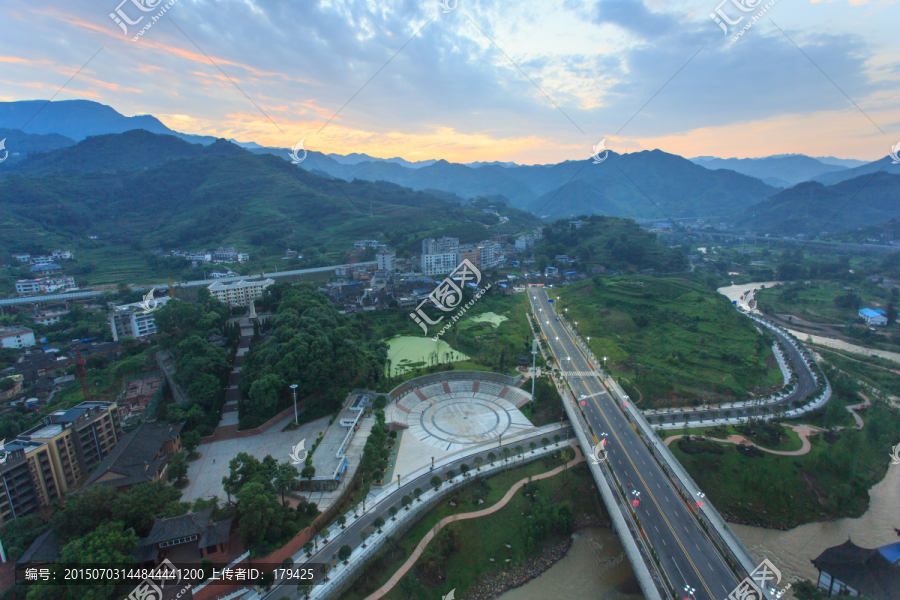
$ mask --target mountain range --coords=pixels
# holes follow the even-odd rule
[[[783,155],[757,159],[685,158],[658,150],[620,154],[610,151],[599,164],[589,159],[545,165],[522,165],[498,162],[461,164],[440,160],[409,161],[401,158],[380,159],[364,154],[339,155],[310,151],[299,167],[326,180],[388,182],[461,207],[475,197],[547,218],[597,214],[655,220],[688,217],[718,218],[768,231],[791,232],[793,227],[814,228],[818,217],[814,204],[829,205],[854,186],[865,189],[857,179],[868,180],[873,173],[898,174],[900,170],[888,157],[871,163],[826,157],[819,159],[801,155]],[[151,115],[126,117],[107,106],[83,100],[55,102],[35,101],[0,103],[0,132],[13,159],[0,166],[0,178],[20,169],[32,177],[139,171],[166,167],[170,161],[251,157],[270,154],[288,162],[288,149],[261,146],[253,142],[237,142],[175,132]],[[873,206],[857,211],[857,220],[870,223],[893,213],[890,206],[882,206],[874,188],[858,199]],[[878,176],[878,191],[890,195],[895,180]],[[779,226],[776,218],[781,211],[794,215]],[[849,186],[830,187],[846,181]]]

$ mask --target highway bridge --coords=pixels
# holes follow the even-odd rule
[[[646,598],[690,598],[694,600],[724,600],[754,567],[754,560],[722,522],[718,528],[697,509],[697,498],[689,496],[674,474],[660,459],[661,440],[637,426],[633,413],[624,406],[629,400],[613,397],[596,373],[599,366],[593,364],[558,318],[544,288],[535,287],[527,290],[534,316],[562,372],[580,372],[585,375],[568,378],[567,383],[588,430],[579,438],[586,454],[591,453],[598,443],[605,442],[606,455],[603,467],[612,470],[613,487],[598,478],[599,469],[591,469],[599,486],[610,488],[621,497],[612,504],[605,498],[609,512],[630,510],[633,514],[623,514],[623,520],[637,523],[640,531],[632,545],[639,546],[645,542],[650,546],[652,559],[630,552],[629,556]],[[630,533],[616,527],[628,550],[629,545],[624,538]],[[650,571],[651,579],[640,576]],[[572,419],[574,425],[582,419]]]

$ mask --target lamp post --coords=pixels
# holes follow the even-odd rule
[[[532,377],[532,388],[531,392],[533,401],[535,389],[536,367],[537,341],[536,337],[532,343],[532,348],[531,352],[533,356]]]
[[[290,387],[292,389],[295,412],[295,424],[299,425],[298,418],[296,399],[296,390],[298,386],[298,384],[291,384]]]

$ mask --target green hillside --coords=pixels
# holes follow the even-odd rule
[[[330,180],[305,171],[274,155],[253,155],[222,139],[209,147],[188,144],[176,138],[141,131],[91,138],[73,147],[35,156],[26,177],[16,171],[0,181],[0,247],[7,251],[40,253],[59,246],[74,250],[79,262],[67,264],[79,278],[78,284],[159,280],[159,276],[182,278],[189,266],[179,260],[177,265],[161,264],[151,252],[157,248],[193,250],[228,245],[250,253],[252,258],[281,255],[289,247],[315,259],[311,267],[339,261],[351,249],[353,240],[377,238],[404,252],[418,250],[422,237],[452,235],[464,243],[485,239],[494,233],[516,233],[530,221],[531,215],[507,206],[497,207],[510,220],[500,226],[497,216],[385,182]],[[154,148],[155,156],[139,169],[139,149]],[[114,154],[121,171],[99,166],[97,172],[83,170],[91,165],[107,165]]]
[[[595,356],[608,356],[608,366],[616,376],[624,378],[623,384],[642,408],[699,404],[705,401],[748,397],[748,392],[759,393],[770,386],[782,383],[781,374],[771,350],[771,342],[758,332],[750,320],[736,312],[724,296],[685,279],[628,276],[609,278],[600,278],[552,290],[551,296],[560,296],[556,310],[565,312],[569,320],[578,322],[577,330],[584,337],[591,336],[590,344]]]
[[[561,220],[543,228],[544,238],[535,245],[534,252],[540,270],[552,263],[563,270],[566,265],[555,263],[555,257],[561,255],[578,259],[578,271],[589,271],[591,266],[603,267],[608,271],[638,271],[648,269],[669,273],[688,270],[685,255],[680,249],[669,249],[656,243],[656,236],[641,229],[633,220],[602,216],[578,217],[584,223],[580,228],[571,227],[568,220]]]

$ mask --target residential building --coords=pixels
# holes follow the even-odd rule
[[[19,374],[13,374],[0,379],[0,401],[6,401],[17,395],[22,391],[24,379],[23,375]]]
[[[189,252],[184,254],[184,258],[187,260],[201,262],[212,262],[212,253],[208,251],[200,251],[198,252]]]
[[[897,592],[900,588],[900,542],[872,549],[857,547],[849,538],[843,544],[826,549],[816,558],[811,561],[819,572],[817,588],[830,595],[839,596],[864,596],[873,600],[896,600]]]
[[[377,268],[379,270],[384,270],[390,272],[394,271],[396,264],[396,252],[384,250],[376,254]]]
[[[49,264],[53,263],[53,256],[32,256],[30,262],[35,265],[42,265]]]
[[[18,440],[14,440],[4,444],[2,450],[3,460],[0,464],[0,479],[3,484],[0,488],[0,526],[13,519],[33,514],[44,508],[48,507],[61,496],[59,481],[51,463],[49,447],[47,443]]]
[[[109,322],[114,342],[126,337],[141,338],[155,334],[157,330],[153,310],[145,310],[141,302],[122,305],[110,305],[109,316]],[[156,299],[157,307],[169,301],[169,297],[165,296]]]
[[[85,482],[84,489],[98,484],[124,490],[138,484],[161,480],[175,453],[181,450],[180,434],[183,424],[162,424],[155,422],[144,422],[135,429],[123,436],[120,441],[96,467],[90,474]]]
[[[53,259],[63,260],[67,260],[72,259],[73,256],[71,251],[67,250],[53,250],[51,254]]]
[[[581,220],[576,220],[574,221],[570,221],[569,224],[570,228],[579,229],[582,225],[583,227],[583,221]]]
[[[265,279],[241,280],[234,282],[215,282],[208,287],[211,294],[221,301],[232,306],[247,306],[250,302],[262,296],[266,287],[273,284],[274,280],[270,278]]]
[[[887,316],[884,310],[876,309],[864,308],[858,311],[858,316],[871,325],[882,326],[887,326]]]
[[[239,253],[238,252],[237,259],[239,263],[248,262],[250,259],[249,253]]]
[[[239,254],[236,249],[232,247],[224,248],[221,247],[212,252],[213,261],[222,262],[233,262],[237,260]]]
[[[49,262],[47,263],[35,264],[30,267],[30,271],[33,273],[48,274],[57,272],[61,271],[61,267],[55,263]]]
[[[485,242],[481,244],[481,261],[478,267],[483,270],[503,265],[502,264],[506,261],[500,244],[492,242]]]
[[[474,244],[460,245],[457,254],[457,264],[461,263],[464,260],[469,260],[472,264],[477,266],[480,270],[482,259],[481,246]]]
[[[43,325],[50,325],[59,322],[64,315],[69,314],[69,310],[58,310],[54,311],[50,311],[42,312],[32,316],[32,319],[35,323]]]
[[[422,254],[440,254],[451,253],[455,254],[459,248],[459,242],[458,238],[443,237],[436,240],[432,238],[427,238],[422,241]]]
[[[449,274],[458,265],[457,256],[457,251],[450,253],[422,254],[421,259],[421,270],[423,274],[431,276]]]
[[[33,330],[20,326],[13,326],[9,327],[0,327],[0,347],[20,349],[35,345],[35,338]]]
[[[68,277],[46,277],[32,280],[30,279],[18,280],[16,283],[16,290],[17,294],[49,293],[74,289],[76,288],[74,277]]]
[[[29,263],[31,258],[30,254],[14,254],[15,259],[19,262],[25,263]]]

